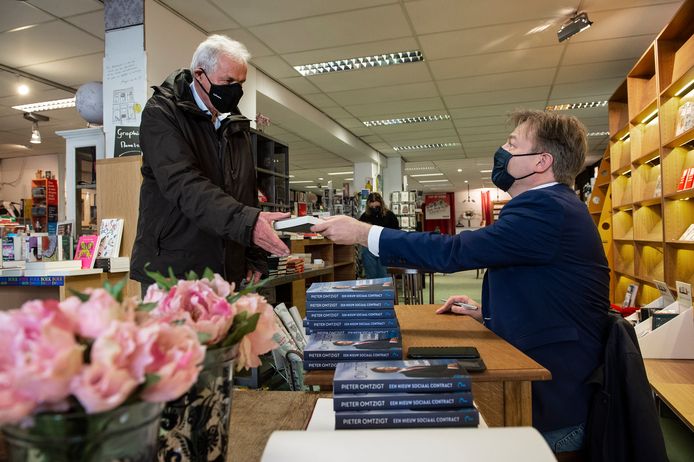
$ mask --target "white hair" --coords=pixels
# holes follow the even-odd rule
[[[204,41],[200,43],[193,55],[191,63],[191,69],[201,68],[208,72],[212,72],[216,69],[220,55],[226,55],[233,59],[241,62],[247,64],[251,56],[245,45],[224,35],[211,35]]]

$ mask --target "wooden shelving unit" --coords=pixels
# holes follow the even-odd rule
[[[31,213],[31,224],[34,231],[52,234],[56,234],[58,215],[58,184],[56,179],[37,178],[31,180],[31,194],[32,198]]]
[[[256,130],[251,130],[251,137],[252,148],[255,161],[258,188],[267,200],[259,204],[263,210],[278,211],[288,211],[290,207],[289,172],[289,165],[288,161],[289,149],[284,143]]]
[[[677,280],[694,284],[694,242],[680,241],[681,234],[694,222],[694,195],[694,189],[682,191],[677,190],[683,170],[694,166],[694,127],[677,133],[678,112],[684,103],[694,100],[694,0],[687,0],[671,21],[648,48],[627,76],[626,80],[613,95],[608,104],[609,116],[614,255],[612,302],[621,303],[628,283],[640,283],[638,302],[644,305],[659,296],[652,280],[664,280],[673,289]]]

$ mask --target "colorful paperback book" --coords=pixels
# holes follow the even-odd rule
[[[96,235],[81,235],[78,240],[74,259],[82,261],[82,269],[92,269],[95,261],[99,244],[100,236]]]
[[[342,363],[337,366],[333,382],[334,394],[351,393],[436,392],[470,391],[471,381],[469,374],[456,360],[450,359],[432,360],[376,361]]]
[[[346,411],[336,412],[335,429],[342,429],[402,428],[438,427],[477,427],[479,423],[479,411],[475,408],[463,408],[452,410],[412,410],[408,409],[361,411]]]
[[[325,331],[309,335],[308,342],[304,351],[304,360],[345,360],[352,359],[356,360],[365,359],[402,359],[402,346],[400,338],[396,336],[390,337],[368,332],[356,333],[345,333]]]
[[[687,169],[687,175],[685,184],[684,189],[686,190],[691,189],[694,185],[694,167]]]
[[[473,407],[473,397],[471,392],[455,392],[451,393],[382,393],[336,394],[333,398],[334,411],[374,410],[385,409],[415,409],[464,408]]]
[[[63,286],[65,278],[62,276],[33,276],[29,277],[21,276],[9,276],[7,277],[0,277],[0,286]]]
[[[393,309],[394,305],[394,299],[382,299],[380,300],[353,300],[331,301],[306,301],[306,310],[373,310]]]
[[[306,320],[303,325],[308,329],[313,331],[328,330],[346,330],[366,328],[377,328],[381,329],[400,328],[396,318],[389,318],[387,319],[350,319]]]
[[[98,258],[106,258],[117,257],[119,256],[120,248],[123,232],[124,219],[120,218],[113,218],[109,219],[103,218],[101,222],[99,233],[100,239],[99,247],[97,255]]]
[[[49,235],[40,237],[40,243],[39,243],[41,251],[41,261],[59,261],[58,236],[56,235]]]
[[[374,319],[395,318],[395,312],[393,309],[360,311],[354,310],[346,310],[342,311],[338,310],[309,310],[307,307],[306,314],[306,320],[313,320],[344,319]]]
[[[681,191],[685,189],[685,186],[687,181],[687,177],[690,170],[689,168],[688,168],[683,169],[683,170],[678,184],[677,191]]]
[[[313,283],[306,292],[306,302],[316,300],[364,300],[379,299],[394,300],[394,291],[392,278],[380,278],[378,279],[369,279],[342,281],[322,282]]]

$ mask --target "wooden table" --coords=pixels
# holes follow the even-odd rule
[[[276,391],[240,390],[234,390],[232,397],[232,410],[228,453],[230,462],[255,462],[260,461],[265,446],[272,432],[276,430],[305,430],[312,414],[317,400],[322,395],[318,393],[311,393]]]
[[[651,387],[659,398],[694,432],[694,360],[645,359],[644,362]]]
[[[487,371],[471,374],[473,395],[481,412],[489,426],[531,426],[532,419],[531,381],[552,379],[550,372],[507,342],[470,317],[455,315],[436,315],[435,310],[441,305],[397,305],[395,309],[402,333],[403,353],[411,346],[476,346],[487,367]],[[311,371],[306,374],[304,382],[308,385],[317,385],[327,390],[332,388],[333,371]]]

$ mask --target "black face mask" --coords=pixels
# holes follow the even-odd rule
[[[537,172],[531,172],[530,174],[517,178],[513,177],[508,171],[508,164],[513,157],[519,157],[543,154],[543,152],[520,154],[513,155],[502,147],[499,147],[494,155],[494,164],[492,174],[492,182],[500,189],[504,191],[508,191],[516,180],[523,179],[535,174]]]
[[[203,85],[198,81],[213,105],[220,113],[228,113],[234,111],[238,106],[239,101],[243,95],[243,90],[240,83],[236,82],[230,84],[222,85],[215,84],[211,82],[204,69],[201,69],[210,84],[210,88],[209,92],[205,90]]]
[[[371,207],[371,209],[372,213],[376,215],[380,215],[381,213],[381,207],[379,206],[375,206],[377,207]]]

